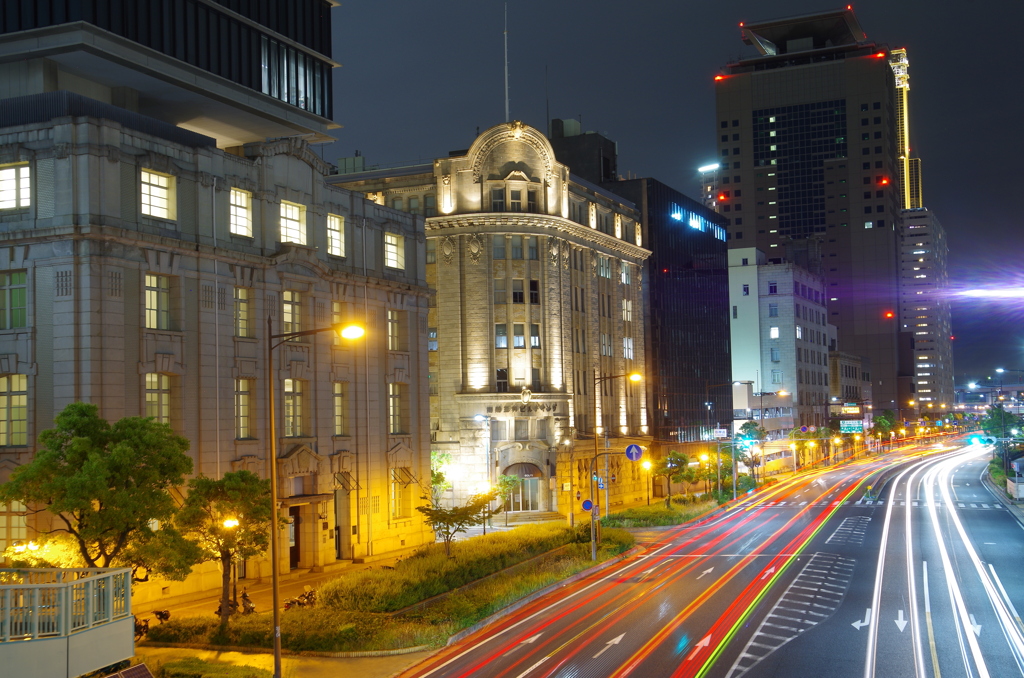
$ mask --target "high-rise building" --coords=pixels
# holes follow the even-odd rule
[[[42,0],[5,7],[0,24],[0,227],[9,252],[0,269],[6,312],[0,325],[0,482],[34,455],[37,437],[71,401],[93,402],[106,420],[149,415],[188,439],[195,472],[214,477],[243,468],[266,477],[275,463],[283,515],[281,569],[322,569],[342,560],[366,558],[434,541],[416,508],[422,500],[415,481],[430,477],[426,338],[427,292],[423,218],[378,205],[361,195],[324,183],[330,168],[309,148],[330,126],[330,3],[313,0],[268,0],[259,3],[170,0],[85,3]],[[186,583],[166,582],[136,590],[136,601],[184,593],[214,579],[215,565],[203,565]],[[10,535],[25,534],[40,517],[0,504],[0,551]],[[366,337],[353,343],[319,331],[350,320],[364,324]],[[265,359],[274,334],[317,330],[279,345],[272,373]],[[276,394],[277,458],[270,458],[269,386]],[[252,558],[245,573],[250,577],[267,577],[269,558]]]
[[[451,501],[460,503],[503,474],[521,479],[506,504],[509,511],[569,511],[581,505],[575,496],[596,498],[601,506],[635,502],[645,497],[647,478],[639,465],[624,458],[626,445],[650,442],[645,384],[632,382],[625,375],[645,372],[645,308],[641,291],[643,265],[649,254],[636,206],[626,199],[570,173],[541,132],[516,120],[484,130],[468,148],[428,164],[390,169],[369,168],[332,177],[330,181],[395,208],[426,216],[426,277],[433,293],[425,327],[428,340],[432,450],[446,462],[445,472],[452,483]],[[591,470],[604,479],[604,491],[592,496]]]
[[[914,380],[921,413],[947,411],[954,401],[954,383],[951,316],[950,302],[946,293],[948,289],[947,257],[948,247],[944,229],[934,213],[925,208],[903,210],[901,221],[901,272],[902,278],[900,316],[905,331],[912,332],[914,339]]]
[[[869,41],[850,8],[828,12],[743,25],[742,39],[757,49],[757,55],[728,64],[715,78],[717,97],[717,136],[720,159],[716,210],[729,220],[730,248],[755,247],[765,252],[769,263],[791,261],[825,278],[829,322],[838,328],[838,343],[843,351],[869,359],[875,412],[913,400],[912,334],[902,333],[897,314],[900,305],[899,222],[902,200],[899,190],[900,159],[895,79],[887,48]]]
[[[899,181],[903,209],[914,209],[923,207],[921,176],[921,159],[911,157],[910,134],[909,94],[910,90],[909,64],[906,49],[898,48],[889,51],[889,62],[894,72],[896,93],[896,119],[897,149],[899,156]]]

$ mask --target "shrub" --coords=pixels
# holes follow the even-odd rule
[[[157,671],[159,678],[272,678],[272,673],[260,668],[205,661],[194,657],[190,657],[163,664]]]
[[[628,528],[678,525],[693,519],[715,508],[717,505],[715,501],[706,500],[699,503],[685,503],[668,508],[660,502],[656,505],[635,507],[611,514],[601,522],[603,526],[613,528],[617,527]],[[589,542],[589,530],[586,538]]]

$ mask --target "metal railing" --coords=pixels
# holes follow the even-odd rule
[[[0,569],[0,642],[67,636],[77,632],[131,616],[131,569],[50,568],[28,569]]]

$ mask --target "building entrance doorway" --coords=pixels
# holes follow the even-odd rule
[[[529,463],[517,463],[505,469],[505,475],[510,475],[518,477],[520,481],[519,485],[512,491],[510,497],[506,499],[504,510],[513,512],[536,511],[541,510],[540,499],[540,483],[542,473],[538,467]]]

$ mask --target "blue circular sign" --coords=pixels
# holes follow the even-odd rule
[[[625,450],[625,454],[628,459],[632,461],[639,461],[642,457],[643,453],[642,448],[638,445],[634,444],[630,444]]]
[[[594,506],[593,502],[589,499],[583,501],[582,506],[583,510],[590,511],[593,507]]]

